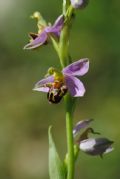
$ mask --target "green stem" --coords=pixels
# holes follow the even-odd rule
[[[60,61],[62,68],[63,68],[68,65],[69,61],[69,54],[68,50],[69,42],[69,27],[66,25],[65,25],[61,33],[59,47],[59,55]]]
[[[63,12],[65,19],[63,28],[61,32],[59,43],[53,38],[51,36],[52,43],[53,41],[53,45],[56,51],[57,52],[60,59],[61,67],[63,68],[66,66],[70,63],[71,63],[71,59],[69,53],[69,37],[71,24],[72,18],[72,14],[74,10],[73,9],[71,5],[70,7],[70,0],[63,0]],[[66,115],[66,125],[67,143],[68,152],[67,167],[67,179],[73,179],[74,177],[74,167],[75,163],[74,156],[74,151],[73,134],[73,117],[74,105],[75,103],[71,96],[69,94],[65,96]]]
[[[73,135],[73,105],[72,100],[70,96],[71,95],[66,95],[65,97],[66,113],[66,123],[67,139],[68,154],[67,161],[67,179],[73,179],[74,177],[74,161],[75,163],[74,156],[74,150]]]
[[[73,141],[73,131],[72,133],[73,129],[73,103],[74,103],[70,95],[66,95],[65,97],[66,113],[66,125],[67,141],[68,154],[67,167],[67,179],[73,179],[74,177],[74,151],[73,144],[74,146]],[[69,26],[65,25],[63,29],[61,34],[59,48],[60,48],[59,55],[62,68],[69,64],[69,59],[70,61],[69,57],[68,46],[69,30]]]
[[[66,126],[67,144],[68,151],[67,166],[67,179],[73,179],[74,177],[74,164],[75,166],[74,157],[74,152],[73,135],[73,104],[74,104],[73,100],[69,94],[65,96],[66,115]],[[62,68],[63,68],[69,64],[71,59],[70,60],[69,49],[69,41],[70,29],[72,17],[73,8],[71,8],[69,0],[63,0],[63,13],[65,17],[65,19],[64,26],[61,32],[59,46],[59,55],[60,61]]]
[[[66,4],[65,8],[63,4],[64,9],[66,9],[65,13],[63,10],[63,13],[65,18],[64,22],[64,26],[61,32],[59,44],[59,51],[58,56],[59,54],[60,61],[62,68],[63,68],[69,64],[70,62],[71,64],[71,59],[69,53],[69,40],[70,32],[72,21],[72,15],[74,11],[73,7],[70,5],[71,6],[67,6],[69,5],[69,1],[66,0]]]

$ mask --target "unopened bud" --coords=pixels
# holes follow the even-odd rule
[[[76,9],[80,8],[78,9],[85,8],[86,7],[89,1],[90,0],[71,0],[71,3],[74,8]]]
[[[104,138],[99,138],[93,139],[95,138],[91,138],[81,141],[79,145],[80,149],[81,150],[86,153],[93,156],[100,155],[102,157],[103,154],[111,152],[113,149],[113,147],[111,146],[113,143],[113,141],[108,140],[110,139]]]

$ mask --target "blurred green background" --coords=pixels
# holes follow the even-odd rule
[[[25,51],[21,48],[28,42],[28,32],[37,32],[36,22],[28,17],[36,10],[40,11],[44,17],[48,22],[53,22],[61,12],[61,5],[62,1],[54,0],[49,1],[35,0],[23,1],[25,0],[0,0],[0,87],[0,173],[0,179],[48,179],[48,140],[47,131],[49,125],[53,124],[53,133],[57,146],[59,152],[62,158],[65,154],[66,150],[65,116],[63,100],[59,105],[50,105],[46,98],[46,94],[32,91],[35,83],[43,77],[49,66],[53,65],[59,67],[59,60],[55,52],[50,44],[38,50],[30,51]],[[102,161],[99,157],[91,157],[81,152],[76,167],[76,179],[120,179],[120,105],[120,42],[120,1],[116,0],[100,0],[91,0],[86,9],[77,12],[76,18],[71,32],[70,49],[73,60],[79,59],[85,57],[90,58],[90,69],[88,74],[81,79],[85,84],[87,91],[85,97],[79,99],[75,115],[74,123],[82,119],[89,118],[94,118],[93,126],[95,130],[101,132],[102,136],[107,137],[115,141],[114,148],[116,149],[111,153],[105,156]]]

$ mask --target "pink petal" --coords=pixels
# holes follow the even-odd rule
[[[89,68],[89,61],[86,57],[85,59],[81,59],[69,65],[63,69],[63,73],[69,75],[78,76],[82,76],[88,72]]]
[[[83,96],[85,92],[85,89],[83,84],[78,78],[71,76],[65,75],[65,80],[66,86],[67,86],[69,91],[72,96],[76,97]]]
[[[79,133],[81,129],[88,127],[88,125],[94,120],[92,119],[85,119],[87,120],[83,120],[79,121],[73,129],[73,135],[76,136],[74,135],[78,134],[78,131]]]
[[[61,29],[62,29],[64,22],[64,16],[62,15],[60,15],[57,19],[53,25],[54,26],[47,26],[45,29],[46,33],[53,33],[57,36],[59,37]]]
[[[64,21],[64,16],[62,15],[60,15],[56,20],[54,24],[54,26],[59,26],[63,25]]]
[[[26,45],[25,45],[24,49],[33,49],[38,47],[42,45],[46,42],[47,38],[47,34],[44,30],[42,33],[37,36],[39,37],[37,37],[29,43]]]
[[[35,88],[32,90],[37,91],[44,92],[48,93],[49,92],[49,88],[47,87],[38,87],[40,88]]]
[[[48,92],[49,91],[49,87],[46,87],[46,84],[51,83],[55,82],[54,81],[54,77],[52,76],[50,76],[41,80],[36,83],[34,89],[32,90],[44,92]]]

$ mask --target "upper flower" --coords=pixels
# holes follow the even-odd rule
[[[31,38],[30,43],[29,43],[23,47],[25,48],[23,49],[33,49],[38,47],[44,44],[48,41],[49,35],[52,35],[58,38],[59,38],[61,30],[63,26],[64,22],[64,16],[62,15],[59,16],[53,25],[48,24],[48,26],[46,23],[40,15],[40,13],[39,15],[37,11],[32,17],[35,18],[39,19],[38,20],[38,29],[39,29],[37,34],[31,33],[29,34]]]
[[[50,68],[48,71],[49,76],[39,81],[35,86],[34,90],[39,91],[50,93],[49,97],[50,96],[52,91],[52,96],[53,101],[49,100],[52,102],[55,100],[53,98],[56,94],[57,96],[57,100],[59,95],[60,98],[61,96],[60,101],[63,95],[64,96],[66,94],[67,90],[70,92],[71,96],[76,97],[83,96],[85,92],[85,88],[83,84],[76,76],[81,76],[85,75],[88,71],[89,67],[89,62],[87,58],[83,59],[81,59],[69,65],[62,70],[62,72],[60,72],[53,68]]]

